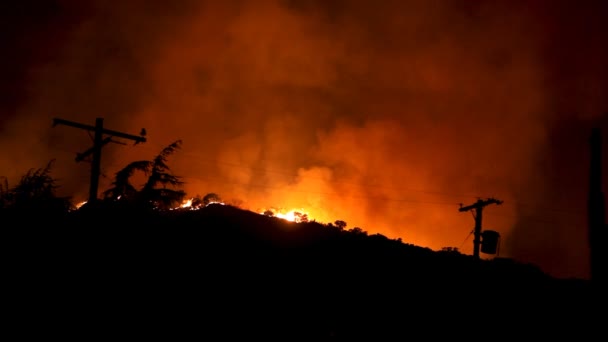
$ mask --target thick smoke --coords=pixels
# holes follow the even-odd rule
[[[104,148],[102,189],[108,186],[112,174],[131,160],[149,158],[178,138],[185,144],[170,160],[176,173],[185,177],[185,190],[192,195],[214,192],[251,210],[270,207],[303,208],[319,221],[328,222],[340,219],[365,230],[435,249],[450,245],[471,253],[473,217],[458,211],[458,203],[471,204],[478,197],[497,197],[506,203],[486,208],[483,225],[503,234],[502,255],[534,263],[559,276],[587,276],[585,211],[587,123],[607,109],[606,32],[598,30],[606,18],[605,6],[590,2],[571,9],[562,2],[535,2],[534,6],[518,1],[275,1],[185,1],[169,6],[160,1],[92,2],[85,6],[78,2],[55,1],[53,5],[11,8],[9,23],[13,48],[1,67],[9,77],[3,83],[1,131],[2,171],[12,179],[57,157],[57,174],[66,193],[85,199],[88,181],[88,165],[72,161],[74,156],[92,145],[85,131],[63,126],[51,128],[51,117],[93,124],[95,117],[103,117],[108,128],[136,134],[145,126],[149,142],[138,146],[110,144]],[[570,146],[565,160],[555,146]],[[559,216],[576,206],[567,218]],[[564,198],[554,201],[556,192]]]

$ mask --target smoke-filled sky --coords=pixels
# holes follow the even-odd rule
[[[114,173],[131,161],[151,158],[171,142],[181,138],[184,147],[170,158],[170,167],[186,181],[185,189],[191,196],[213,192],[252,211],[270,207],[302,208],[319,221],[330,222],[339,219],[368,231],[434,249],[450,246],[472,253],[472,214],[459,212],[459,204],[471,204],[479,197],[496,197],[505,203],[484,210],[484,228],[502,233],[500,255],[535,264],[557,277],[588,277],[586,215],[589,128],[595,124],[607,128],[603,113],[608,113],[608,31],[608,6],[605,1],[446,0],[442,1],[277,0],[269,1],[29,1],[0,4],[0,152],[0,172],[14,182],[30,168],[43,167],[53,157],[61,193],[83,201],[87,196],[90,164],[74,162],[74,156],[93,145],[88,132],[68,126],[51,127],[53,117],[94,125],[95,117],[102,117],[106,128],[137,135],[145,126],[148,142],[137,145],[108,144],[103,148],[101,190],[107,189]]]

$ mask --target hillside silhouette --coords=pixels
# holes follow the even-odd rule
[[[413,338],[458,335],[462,330],[481,329],[473,339],[494,339],[488,335],[533,334],[540,336],[559,335],[567,332],[590,333],[602,323],[593,318],[593,307],[597,305],[594,287],[584,280],[551,278],[534,266],[507,259],[479,260],[456,252],[439,252],[357,229],[345,230],[341,227],[315,222],[295,223],[226,205],[212,203],[198,210],[157,210],[126,205],[119,202],[104,201],[59,215],[41,217],[35,212],[3,211],[5,248],[9,269],[5,298],[9,299],[11,321],[23,327],[25,336],[43,331],[48,336],[166,336],[174,338],[180,335],[208,338],[263,337],[326,339],[337,338]]]
[[[346,229],[347,223],[340,220],[327,224],[313,221],[293,222],[277,217],[270,212],[256,213],[223,203],[215,192],[192,199],[190,208],[178,205],[186,194],[179,190],[180,178],[172,173],[166,162],[169,155],[179,148],[179,140],[166,147],[155,159],[132,162],[117,172],[112,187],[105,192],[103,198],[76,208],[70,198],[58,197],[55,192],[57,185],[51,174],[52,161],[45,167],[28,171],[16,185],[0,184],[0,209],[6,265],[4,294],[8,325],[26,337],[46,336],[99,337],[162,337],[174,339],[178,336],[220,339],[242,338],[323,339],[433,338],[458,336],[464,327],[478,331],[472,337],[482,340],[513,334],[543,337],[575,333],[579,336],[595,332],[602,324],[594,315],[601,308],[602,294],[595,284],[579,279],[555,279],[544,273],[536,266],[502,258],[483,260],[454,251],[436,251],[368,232],[358,227]],[[141,188],[137,188],[130,180],[136,170],[149,177]]]

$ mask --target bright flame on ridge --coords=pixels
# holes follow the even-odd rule
[[[182,209],[191,210],[198,210],[204,207],[208,206],[212,204],[216,204],[225,205],[225,203],[218,201],[211,201],[205,205],[200,201],[199,200],[195,201],[195,198],[189,198],[191,199],[183,200],[182,202],[179,206],[171,209],[170,210]]]
[[[302,209],[294,209],[287,211],[272,209],[268,209],[258,212],[262,215],[275,217],[289,221],[298,223],[307,222],[309,221],[309,217],[307,212]]]
[[[191,198],[189,199],[184,201],[179,207],[180,208],[191,208],[192,206],[193,199]]]

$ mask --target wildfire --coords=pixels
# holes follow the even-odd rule
[[[269,209],[265,209],[258,212],[261,215],[279,218],[288,221],[298,223],[308,222],[311,221],[309,213],[302,209],[296,209],[288,210],[271,208]],[[199,210],[213,204],[225,205],[225,203],[220,201],[214,200],[204,203],[201,199],[194,197],[182,201],[182,203],[175,207],[169,210]],[[76,209],[80,209],[88,201],[82,201],[75,205]]]
[[[287,211],[272,209],[267,209],[260,212],[261,215],[263,215],[280,218],[289,221],[298,223],[310,221],[309,220],[308,212],[307,214],[303,209],[295,209]]]
[[[206,204],[200,200],[196,198],[192,198],[185,200],[177,207],[170,210],[174,210],[177,209],[194,210],[198,210],[202,208],[210,205],[213,204],[225,205],[225,203],[220,201],[210,201]]]
[[[302,209],[283,210],[279,209],[271,208],[269,209],[265,209],[258,212],[261,215],[280,218],[289,221],[298,223],[305,222],[309,222],[309,214]],[[177,207],[171,210],[198,210],[204,207],[208,206],[212,204],[216,204],[225,205],[225,203],[220,201],[210,201],[206,204],[199,200],[195,198],[192,198],[185,200]]]

